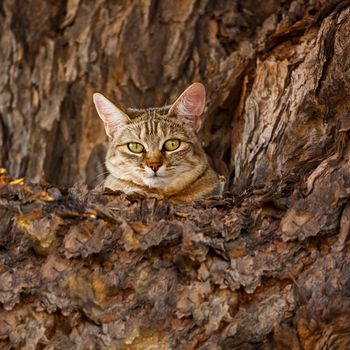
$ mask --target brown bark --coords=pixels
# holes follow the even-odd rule
[[[205,1],[183,0],[179,2],[155,1],[83,1],[75,0],[54,2],[38,0],[24,1],[5,1],[1,5],[1,36],[0,55],[2,66],[0,85],[1,117],[0,159],[2,164],[16,177],[25,176],[30,181],[44,180],[68,187],[80,179],[94,185],[98,174],[102,173],[106,138],[102,125],[93,108],[91,95],[95,91],[101,91],[114,100],[131,107],[159,106],[171,101],[192,81],[202,81],[208,89],[208,111],[204,133],[209,153],[215,161],[216,168],[226,175],[233,171],[232,161],[239,154],[235,148],[241,137],[241,115],[234,114],[240,101],[245,101],[250,92],[257,60],[283,36],[293,36],[285,32],[293,28],[301,36],[309,24],[317,23],[319,12],[307,21],[304,17],[312,7],[271,0],[257,6],[255,1]],[[282,56],[274,65],[286,71]],[[231,140],[231,122],[239,124],[234,127],[233,144]],[[276,36],[266,47],[266,41],[272,34]],[[259,71],[267,72],[262,64]],[[307,47],[299,55],[307,54]],[[276,58],[274,53],[267,61]],[[302,57],[291,57],[297,61]],[[290,51],[294,48],[290,42]]]
[[[0,177],[0,317],[0,348],[46,349],[348,349],[350,341],[349,287],[350,167],[349,161],[350,53],[350,2],[330,0],[280,1],[139,1],[35,1],[25,2],[5,0],[0,7],[0,162],[14,178],[21,176],[34,183],[43,180],[58,186],[22,184]],[[94,186],[103,168],[105,141],[104,131],[91,103],[92,92],[97,90],[107,94],[111,99],[135,107],[161,105],[171,100],[191,82],[196,80],[204,83],[208,90],[207,114],[201,136],[215,168],[227,177],[227,192],[223,199],[211,199],[189,206],[173,206],[165,201],[92,191],[78,185],[68,191],[64,189],[80,179]]]

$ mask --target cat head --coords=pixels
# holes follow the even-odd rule
[[[138,185],[159,189],[167,187],[182,187],[194,177],[198,176],[207,165],[206,156],[197,138],[196,133],[201,125],[201,118],[205,105],[205,90],[203,85],[199,83],[194,83],[183,92],[171,106],[159,109],[155,108],[147,110],[132,110],[124,111],[116,106],[101,94],[95,93],[93,98],[96,109],[104,124],[106,132],[111,140],[107,154],[106,161],[107,168],[114,177],[126,181],[130,181]]]

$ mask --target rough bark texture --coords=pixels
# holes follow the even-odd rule
[[[0,109],[0,161],[15,177],[25,176],[33,181],[43,180],[65,186],[70,186],[80,179],[96,185],[96,176],[102,173],[106,138],[102,125],[93,108],[91,96],[94,91],[101,91],[114,100],[131,107],[159,106],[171,101],[192,81],[202,81],[208,89],[207,116],[203,133],[203,140],[217,170],[233,179],[240,189],[249,184],[259,184],[279,179],[299,167],[294,160],[305,154],[305,161],[317,158],[324,148],[334,143],[334,137],[329,130],[347,108],[335,111],[331,106],[339,104],[337,99],[329,100],[334,94],[344,101],[347,92],[333,89],[345,89],[347,60],[347,7],[345,1],[295,1],[269,0],[258,3],[254,1],[204,1],[186,0],[170,2],[166,1],[53,1],[33,0],[24,2],[6,0],[0,3]]]
[[[350,165],[348,159],[342,159],[332,172],[317,179],[312,193],[304,199],[294,194],[286,199],[268,191],[259,191],[237,198],[214,199],[190,206],[172,206],[165,202],[109,193],[90,192],[77,186],[65,194],[55,188],[24,185],[18,181],[0,187],[0,303],[0,348],[31,349],[327,349],[348,349],[350,342],[350,292],[350,245],[347,237],[350,224],[350,206],[345,203],[350,192]]]
[[[44,180],[57,186],[24,184],[20,179],[11,183],[2,170],[0,184],[0,349],[33,349],[350,349],[350,243],[348,236],[350,225],[350,117],[350,2],[330,0],[278,1],[117,1],[4,1],[0,4],[0,163],[15,178],[22,176],[33,182]],[[112,100],[136,107],[160,105],[170,101],[192,81],[202,81],[208,88],[207,114],[201,136],[215,168],[228,179],[226,196],[196,203],[192,206],[173,206],[164,201],[89,190],[80,185],[64,190],[80,179],[92,186],[100,181],[106,144],[103,127],[92,106],[91,94],[97,90],[107,94]]]

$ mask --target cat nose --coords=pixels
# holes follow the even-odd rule
[[[151,162],[153,163],[149,163],[148,166],[155,172],[160,168],[161,164],[160,162]]]

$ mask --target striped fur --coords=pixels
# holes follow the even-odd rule
[[[217,175],[209,166],[206,155],[198,139],[194,129],[189,126],[173,110],[171,105],[163,108],[141,109],[129,109],[125,112],[130,121],[121,123],[113,130],[106,158],[106,165],[110,175],[106,178],[104,186],[109,189],[122,191],[126,193],[140,193],[154,196],[158,198],[167,197],[172,201],[178,203],[189,203],[197,199],[220,194],[221,184]],[[163,144],[170,139],[177,139],[181,141],[180,147],[173,151],[164,151]],[[136,142],[144,145],[145,151],[141,153],[132,153],[126,145],[131,142]],[[148,165],[155,162],[161,165],[156,174]]]

